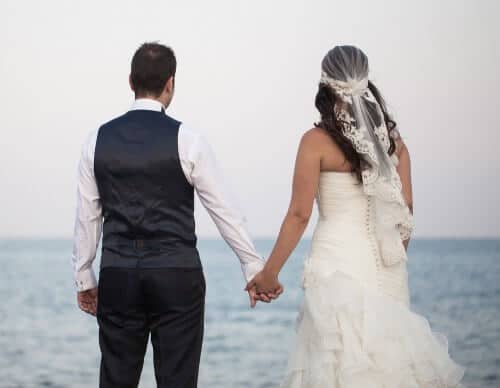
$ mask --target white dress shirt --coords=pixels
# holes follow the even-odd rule
[[[186,178],[196,191],[201,202],[207,210],[222,236],[239,258],[246,281],[250,281],[263,267],[264,261],[256,251],[245,225],[245,219],[236,208],[226,187],[222,176],[217,166],[215,157],[209,144],[201,135],[183,124],[180,125],[178,136],[178,149],[181,166]],[[94,173],[94,156],[98,132],[98,130],[91,133],[84,144],[78,169],[77,204],[72,261],[77,291],[87,290],[97,286],[96,278],[92,267],[101,235],[103,218],[101,204]],[[148,110],[161,111],[163,105],[156,100],[146,99],[136,99],[130,110]]]

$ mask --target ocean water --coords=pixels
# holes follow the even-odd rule
[[[0,388],[66,388],[97,387],[99,364],[98,329],[94,318],[79,311],[76,305],[70,266],[71,240],[5,240],[0,242]],[[199,243],[207,280],[206,332],[198,386],[202,388],[277,388],[285,370],[287,354],[292,344],[296,314],[302,295],[299,285],[302,262],[307,253],[309,241],[303,241],[290,259],[281,276],[286,289],[285,294],[271,305],[260,305],[252,311],[248,306],[248,296],[243,292],[244,284],[237,259],[221,240],[203,240]],[[409,268],[413,309],[427,317],[434,329],[447,334],[452,357],[467,368],[465,382],[467,387],[479,388],[500,387],[500,240],[416,240],[411,244]],[[152,354],[149,346],[141,381],[141,388],[155,387]],[[263,255],[269,254],[273,241],[259,240],[256,246]]]

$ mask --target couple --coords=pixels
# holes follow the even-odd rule
[[[380,93],[368,77],[368,59],[360,49],[352,46],[336,46],[324,56],[316,103],[321,119],[301,140],[296,161],[291,203],[270,257],[266,262],[257,254],[241,216],[232,204],[209,145],[198,133],[164,113],[174,94],[176,59],[171,49],[156,43],[145,43],[137,50],[132,59],[130,85],[137,98],[127,113],[103,125],[89,136],[83,148],[78,174],[78,189],[73,258],[78,304],[82,310],[97,316],[101,354],[100,388],[132,388],[138,385],[149,335],[153,346],[155,374],[158,388],[196,388],[203,337],[205,282],[195,237],[194,191],[241,262],[251,305],[259,301],[270,302],[284,291],[277,276],[302,236],[316,199],[320,215],[303,273],[304,301],[299,315],[296,346],[291,355],[283,387],[292,388],[350,387],[354,388],[457,387],[464,371],[449,358],[445,338],[431,331],[426,320],[410,310],[406,263],[406,251],[412,228],[412,198],[409,153],[388,113]],[[91,268],[102,232],[102,257],[98,284]]]

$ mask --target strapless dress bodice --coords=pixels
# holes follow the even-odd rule
[[[406,266],[405,262],[389,267],[383,265],[375,232],[375,210],[373,198],[364,194],[363,187],[354,174],[339,172],[321,172],[316,199],[319,214],[319,218],[313,236],[309,257],[306,261],[305,282],[308,274],[314,273],[318,275],[330,274],[336,271],[346,273],[367,287],[376,289],[404,303],[409,305],[409,297]]]

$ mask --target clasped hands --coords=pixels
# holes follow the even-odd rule
[[[277,298],[283,293],[284,289],[282,285],[279,281],[277,275],[268,270],[264,267],[262,271],[256,274],[244,289],[248,292],[250,299],[250,304],[253,309],[258,301],[268,303]]]

